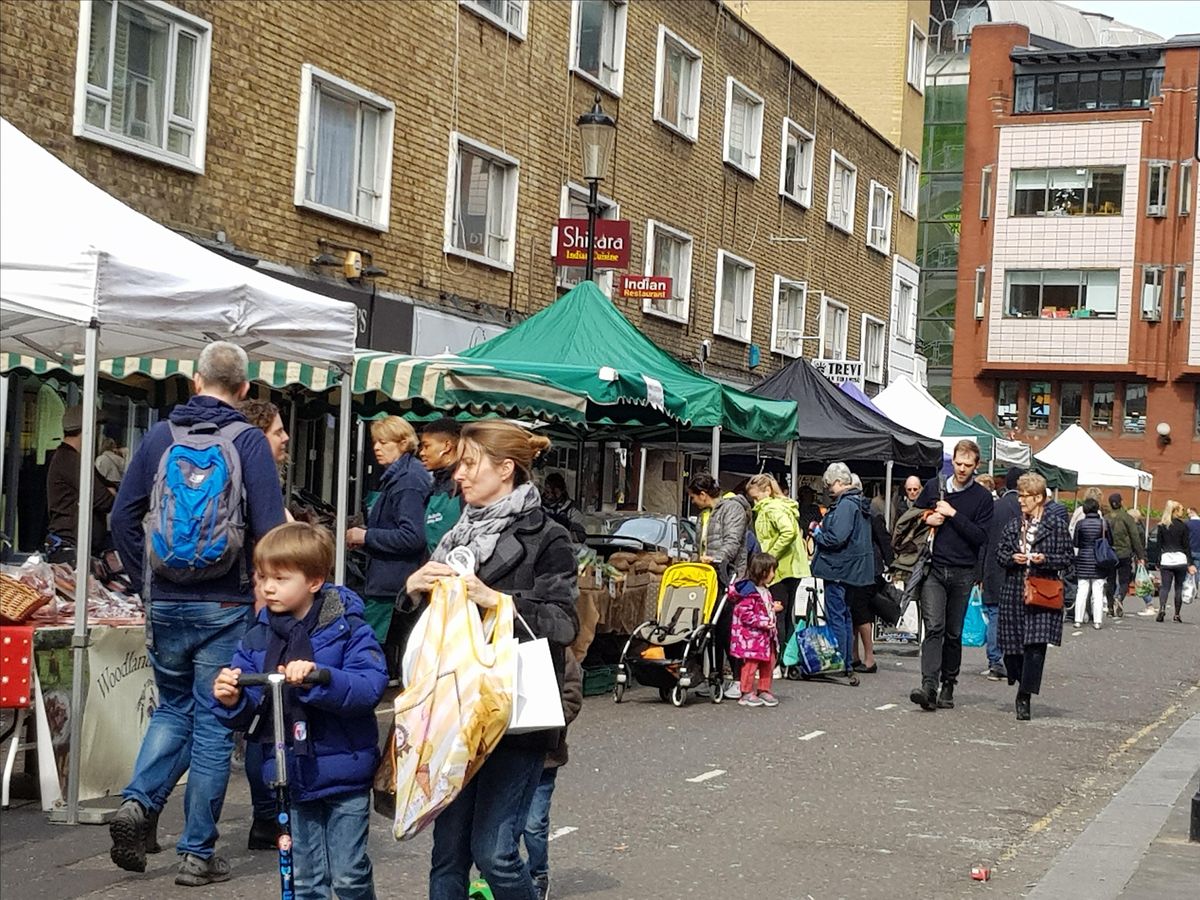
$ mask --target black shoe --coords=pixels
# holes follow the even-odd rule
[[[997,681],[995,682],[1003,681],[1007,676],[1005,672],[998,669],[989,668],[986,676],[989,681]]]
[[[870,667],[859,661],[855,661],[853,665],[853,671],[860,673],[873,674],[878,672],[878,663],[873,663]]]
[[[1156,617],[1156,622],[1160,623],[1164,621],[1165,617],[1165,612],[1159,612]]]
[[[1181,615],[1177,614],[1173,616],[1173,622],[1178,623],[1182,623],[1182,620]]]
[[[940,692],[937,697],[936,704],[939,709],[954,709],[954,703],[953,694],[954,684],[946,682],[942,684]]]
[[[937,708],[936,686],[932,683],[924,683],[918,688],[913,690],[910,694],[910,701],[921,706],[922,710],[932,711]]]
[[[126,799],[110,822],[110,834],[113,844],[110,850],[110,857],[114,863],[124,870],[134,872],[144,872],[146,868],[147,829],[148,819],[146,809],[135,799]]]
[[[537,893],[538,900],[548,900],[549,894],[549,875],[538,875],[533,878],[535,889]]]
[[[148,854],[153,854],[161,852],[162,848],[158,841],[157,836],[159,818],[160,812],[149,812],[146,817],[145,852]]]
[[[278,823],[274,818],[268,818],[254,817],[249,833],[247,846],[250,851],[276,850],[280,829]]]
[[[229,863],[222,857],[215,855],[205,859],[193,854],[184,854],[175,881],[177,885],[193,887],[203,886],[209,884],[227,881],[231,878],[231,869]]]
[[[1018,694],[1015,701],[1016,715],[1016,719],[1020,721],[1027,721],[1031,720],[1030,695]]]

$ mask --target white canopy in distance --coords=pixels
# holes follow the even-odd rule
[[[1117,461],[1104,451],[1084,429],[1074,423],[1035,455],[1038,460],[1077,473],[1079,486],[1094,486],[1129,487],[1150,491],[1153,485],[1152,473],[1134,468]]]

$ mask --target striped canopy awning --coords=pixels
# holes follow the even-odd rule
[[[251,360],[249,364],[250,381],[279,389],[294,385],[302,386],[317,392],[323,392],[338,384],[337,373],[326,368],[293,362]],[[174,376],[191,378],[194,372],[195,360],[142,357],[118,357],[100,360],[100,374],[119,380],[139,374],[159,381]],[[37,356],[7,352],[0,354],[0,375],[17,369],[39,374],[48,374],[59,370],[73,376],[83,376],[83,361],[56,361]]]

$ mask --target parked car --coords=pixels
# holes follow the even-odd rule
[[[605,554],[621,550],[640,550],[657,549],[676,558],[688,558],[696,554],[697,542],[696,526],[694,522],[671,515],[655,515],[644,513],[614,514],[597,521],[589,521],[588,546]]]

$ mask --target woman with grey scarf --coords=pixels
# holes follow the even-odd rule
[[[578,629],[576,561],[567,531],[547,516],[529,474],[534,459],[549,447],[549,440],[506,422],[488,421],[465,425],[460,436],[460,460],[455,476],[467,505],[458,523],[442,537],[430,561],[407,580],[407,591],[415,597],[429,592],[436,580],[457,574],[445,563],[451,551],[464,546],[473,553],[477,571],[465,578],[468,597],[484,609],[496,606],[500,592],[513,596],[517,611],[537,638],[548,639],[561,692],[566,648],[574,641]],[[527,900],[534,896],[534,883],[518,848],[547,751],[557,746],[560,732],[556,729],[505,737],[463,791],[435,820],[429,900],[460,900],[467,895],[471,864],[477,866],[497,900]],[[520,625],[513,632],[524,641],[532,638]]]

